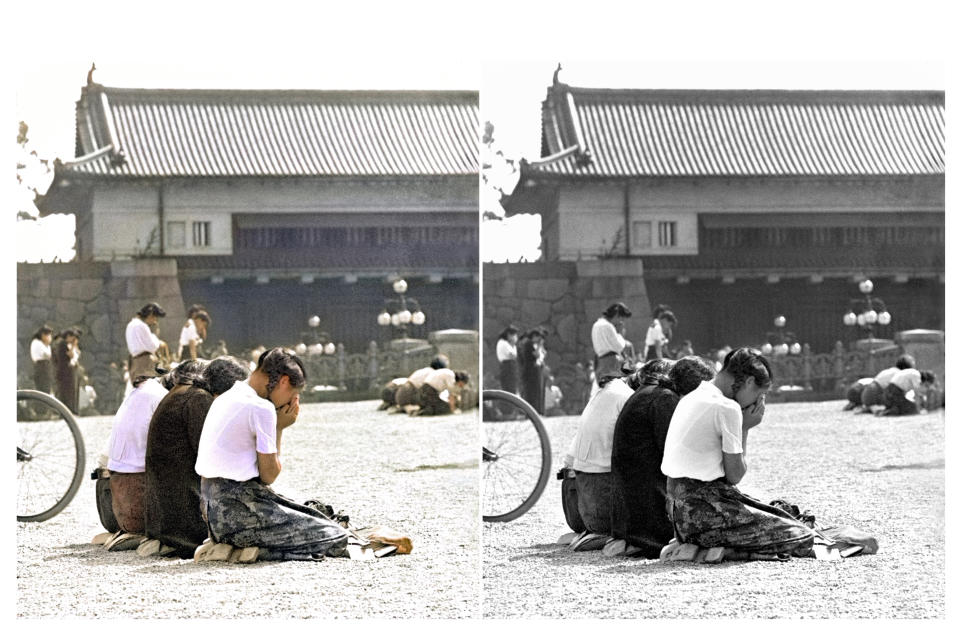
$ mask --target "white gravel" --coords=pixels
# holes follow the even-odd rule
[[[284,436],[284,469],[274,488],[296,501],[317,497],[350,515],[352,525],[385,525],[410,535],[414,552],[367,562],[328,558],[321,562],[258,562],[247,566],[138,556],[135,552],[109,552],[89,542],[102,530],[96,511],[93,481],[87,479],[66,510],[44,523],[17,523],[17,616],[23,618],[470,618],[479,616],[480,576],[477,410],[451,416],[414,418],[375,411],[378,401],[304,404],[299,421]],[[112,417],[79,418],[87,445],[88,477],[109,436]]]
[[[944,475],[944,411],[913,417],[879,418],[840,411],[844,402],[769,404],[764,423],[751,434],[748,450],[749,472],[740,488],[759,499],[784,498],[814,513],[821,522],[852,525],[875,534],[881,546],[877,555],[856,557],[837,562],[797,559],[786,562],[729,562],[711,566],[607,557],[598,552],[572,552],[555,542],[567,530],[560,502],[560,482],[552,479],[540,500],[529,512],[511,523],[483,523],[484,617],[507,618],[943,618],[945,614]],[[554,455],[554,471],[576,428],[576,417],[546,418]]]

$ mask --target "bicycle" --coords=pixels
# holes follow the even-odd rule
[[[38,522],[48,520],[63,510],[76,495],[83,478],[86,457],[83,437],[70,410],[55,397],[37,390],[17,390],[17,416],[18,436],[17,455],[18,479],[17,522]]]
[[[528,511],[541,496],[549,480],[552,456],[549,438],[540,416],[530,404],[513,393],[501,390],[483,390],[481,418],[484,426],[484,442],[482,450],[483,470],[483,522],[506,522],[516,519]]]

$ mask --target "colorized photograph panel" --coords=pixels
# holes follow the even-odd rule
[[[482,481],[484,616],[488,618],[941,618],[945,616],[945,116],[942,66],[920,63],[610,60],[559,59],[484,63],[482,95],[481,255],[483,279]]]
[[[474,618],[479,616],[478,408],[479,400],[479,79],[469,65],[440,64],[399,73],[375,62],[322,71],[303,64],[279,74],[266,63],[239,76],[231,65],[133,64],[118,53],[87,62],[38,63],[25,66],[18,85],[16,319],[17,437],[17,618],[68,618]]]

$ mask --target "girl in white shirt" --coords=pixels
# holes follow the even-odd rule
[[[519,336],[519,328],[509,324],[500,334],[496,346],[496,354],[500,365],[499,376],[501,389],[518,395],[519,383],[519,367],[517,357],[517,344]]]
[[[34,381],[34,388],[45,393],[51,393],[53,382],[53,375],[51,359],[52,355],[51,345],[53,337],[53,329],[44,324],[34,335],[30,347],[30,352],[34,367],[33,377]]]
[[[747,471],[745,456],[747,434],[763,419],[764,397],[771,384],[771,365],[756,349],[740,348],[727,354],[722,369],[712,381],[702,382],[699,387],[680,399],[670,422],[665,443],[661,470],[667,478],[667,508],[679,543],[690,543],[707,548],[721,547],[743,554],[812,556],[814,531],[779,509],[759,502],[740,492],[736,486]]]

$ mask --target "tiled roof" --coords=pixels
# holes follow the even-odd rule
[[[587,176],[859,176],[944,174],[945,159],[943,92],[873,91],[750,91],[585,89],[557,83],[550,87],[542,108],[542,159],[525,163],[527,173]]]
[[[73,173],[107,176],[154,177],[281,176],[361,176],[476,175],[478,171],[478,96],[477,92],[437,91],[244,91],[117,89],[93,84],[85,87],[77,104],[77,160],[63,164],[61,168]]]

